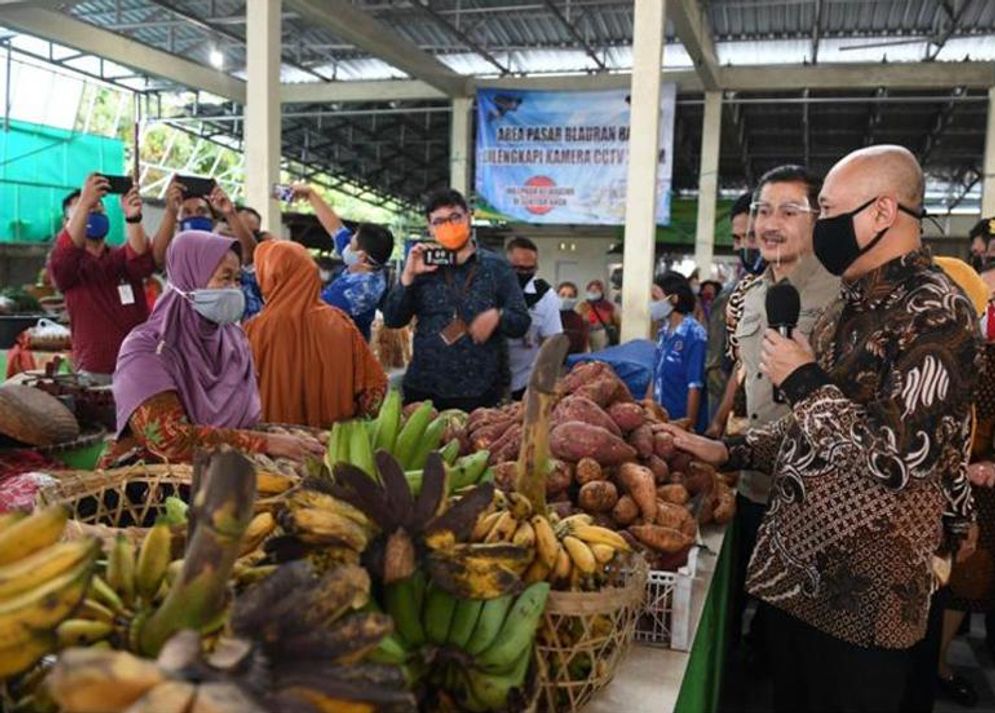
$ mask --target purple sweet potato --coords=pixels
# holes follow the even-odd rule
[[[663,485],[668,483],[670,478],[670,470],[668,464],[662,459],[654,454],[649,457],[647,461],[647,465],[654,474],[654,478],[657,485]]]
[[[522,429],[522,425],[516,423],[509,428],[500,438],[491,445],[489,461],[491,465],[517,459],[521,441]]]
[[[517,424],[516,420],[507,419],[506,420],[495,422],[480,428],[473,432],[471,440],[475,450],[486,450],[490,449],[496,445],[507,431]]]
[[[594,402],[587,398],[579,395],[573,395],[562,400],[556,407],[553,414],[553,420],[555,424],[573,421],[579,421],[602,427],[617,436],[621,436],[622,432],[609,414]]]
[[[657,431],[654,436],[654,451],[657,456],[664,460],[669,462],[676,455],[677,451],[673,436],[669,433],[664,431]]]
[[[572,483],[574,475],[572,466],[568,462],[552,459],[551,462],[552,468],[546,478],[546,491],[548,497],[567,490]]]
[[[611,511],[615,506],[618,500],[618,494],[616,486],[612,483],[607,481],[592,481],[581,487],[578,496],[578,505],[588,513],[605,513]]]
[[[612,372],[611,366],[604,362],[598,361],[589,361],[581,363],[576,366],[561,380],[558,390],[564,394],[571,394],[586,383],[594,379],[603,374]]]
[[[608,414],[622,432],[627,433],[633,431],[643,425],[646,420],[645,414],[642,407],[632,402],[615,402],[608,409]]]
[[[654,454],[655,439],[649,424],[644,423],[630,433],[627,440],[636,450],[641,458],[646,459]]]
[[[614,401],[618,385],[618,379],[613,374],[602,374],[593,380],[589,381],[575,391],[574,394],[587,397],[601,407],[605,407]]]
[[[590,482],[605,480],[605,475],[601,466],[597,461],[592,458],[583,458],[576,464],[575,473],[575,478],[578,484],[582,486]]]
[[[560,424],[552,430],[550,442],[551,451],[555,457],[574,463],[586,457],[592,458],[602,465],[613,465],[632,460],[636,457],[636,450],[604,428],[581,422],[573,421]]]

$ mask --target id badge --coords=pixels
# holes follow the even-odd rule
[[[456,316],[439,334],[446,345],[450,346],[458,341],[467,334],[467,326],[461,317]]]
[[[119,297],[122,305],[131,305],[135,303],[135,298],[133,289],[130,284],[125,283],[118,286]]]

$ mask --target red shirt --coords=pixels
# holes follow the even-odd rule
[[[76,247],[64,229],[57,237],[48,265],[53,284],[64,294],[70,319],[74,364],[77,369],[102,374],[113,374],[120,345],[131,329],[147,320],[149,312],[143,289],[143,280],[154,272],[154,263],[151,248],[139,256],[128,246],[113,248],[106,245],[101,255],[95,256],[83,247]],[[121,286],[129,286],[131,290],[131,304],[122,304]]]

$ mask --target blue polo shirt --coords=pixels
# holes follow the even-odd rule
[[[351,273],[344,269],[322,292],[321,297],[326,303],[341,309],[350,316],[367,341],[371,340],[371,329],[377,309],[387,290],[387,274],[382,268],[371,272]],[[344,254],[345,247],[350,243],[353,233],[347,228],[343,226],[332,236],[336,249],[340,255]]]
[[[699,433],[707,429],[709,419],[705,379],[705,368],[708,340],[707,330],[690,315],[686,315],[681,323],[672,331],[667,324],[660,330],[656,352],[654,374],[654,399],[664,406],[672,419],[684,418],[687,414],[688,389],[696,387],[702,391],[696,429]]]

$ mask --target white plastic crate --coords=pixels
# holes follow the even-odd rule
[[[689,650],[691,641],[691,598],[692,586],[696,571],[699,547],[694,547],[690,550],[687,563],[676,572],[653,570],[649,571],[644,609],[636,623],[635,640],[644,644],[684,651]]]

